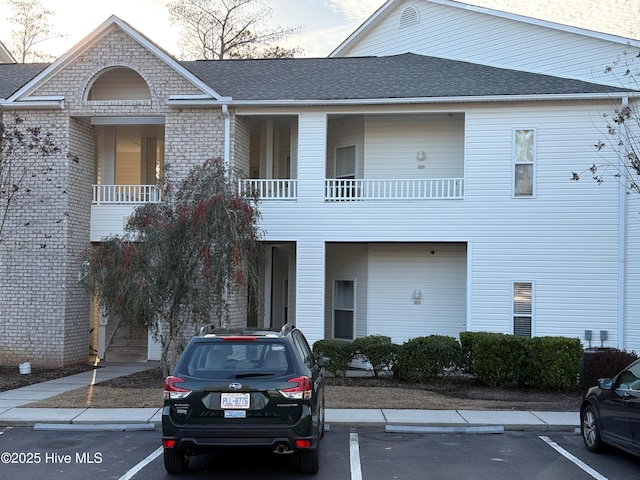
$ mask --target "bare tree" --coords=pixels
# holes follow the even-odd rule
[[[180,47],[184,58],[214,60],[228,58],[289,58],[300,52],[298,48],[283,48],[275,44],[297,33],[300,28],[268,28],[267,22],[273,12],[267,5],[273,0],[178,0],[167,4],[172,25],[178,25],[181,29]]]
[[[60,151],[59,147],[53,142],[51,133],[43,131],[36,127],[25,127],[22,119],[18,116],[14,116],[12,122],[0,123],[0,245],[6,242],[9,237],[17,232],[8,231],[10,213],[17,213],[20,199],[33,194],[32,190],[34,181],[41,177],[50,182],[52,167],[45,160]],[[29,226],[26,220],[24,226]]]
[[[50,21],[50,17],[56,14],[55,12],[44,8],[40,0],[7,0],[13,10],[13,14],[8,20],[17,26],[12,32],[12,52],[19,63],[42,61],[48,61],[53,57],[36,49],[36,46],[48,40],[56,38],[62,38],[66,35],[59,34],[54,31],[53,26]]]
[[[586,172],[598,184],[603,183],[608,176],[624,184],[628,193],[640,194],[640,112],[635,95],[612,106],[610,111],[601,114],[603,122],[601,130],[602,135],[593,146],[594,150],[600,154],[601,162],[595,162],[582,173],[576,172],[571,172],[571,179],[578,181]],[[640,91],[640,49],[630,47],[624,51],[610,65],[605,66],[605,73],[614,77],[617,83],[622,87],[636,92]]]

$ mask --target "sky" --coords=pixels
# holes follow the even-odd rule
[[[51,40],[39,48],[56,57],[63,54],[105,21],[114,13],[174,56],[181,57],[177,44],[178,30],[170,24],[166,0],[40,0],[46,8],[56,13],[51,19],[55,31],[68,35],[65,39]],[[302,57],[326,57],[380,7],[384,4],[386,0],[272,0],[270,4],[273,11],[272,21],[274,26],[287,27],[300,27],[300,33],[291,40],[293,46],[302,47]],[[463,0],[468,3],[602,32],[635,38],[639,37],[640,0]],[[8,20],[12,11],[7,0],[0,0],[0,40],[9,45],[12,25]]]
[[[170,24],[166,0],[41,0],[42,6],[56,13],[50,19],[55,31],[69,36],[63,39],[49,40],[40,49],[55,56],[63,54],[105,21],[114,13],[174,56],[179,56],[179,50],[177,46],[178,29]],[[384,3],[384,0],[273,0],[270,4],[273,11],[272,24],[282,27],[301,27],[300,33],[292,40],[295,45],[300,45],[303,50],[302,57],[325,57],[330,53]],[[7,46],[10,42],[10,36],[14,26],[7,20],[12,14],[12,10],[7,0],[0,0],[0,40]]]

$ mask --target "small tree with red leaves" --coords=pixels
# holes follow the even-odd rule
[[[98,249],[87,253],[85,284],[95,294],[108,314],[118,316],[123,320],[149,326],[161,343],[163,369],[167,374],[184,346],[186,325],[197,327],[206,323],[227,326],[228,298],[236,292],[257,291],[259,275],[263,254],[258,223],[260,217],[256,198],[241,196],[233,185],[223,161],[214,158],[193,169],[176,189],[170,181],[164,184],[165,197],[162,203],[149,203],[137,208],[127,224],[125,235],[105,238]]]

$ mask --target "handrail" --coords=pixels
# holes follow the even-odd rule
[[[464,199],[464,178],[443,178],[441,179],[325,179],[325,201],[348,201],[381,199],[390,200],[425,199]]]
[[[131,204],[158,203],[162,201],[162,189],[156,185],[93,185],[93,204]]]
[[[293,200],[297,199],[298,193],[298,181],[295,179],[241,179],[238,184],[238,188],[241,195],[247,195],[251,196],[255,195],[261,200]]]

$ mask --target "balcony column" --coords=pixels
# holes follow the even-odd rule
[[[302,330],[310,344],[324,338],[324,310],[325,288],[325,244],[323,240],[306,240],[297,242],[296,255],[296,294],[295,298],[296,326]]]
[[[324,202],[324,184],[326,168],[326,154],[327,120],[325,113],[301,113],[299,117],[299,134],[298,177],[299,181],[298,192],[298,203],[309,202]]]
[[[260,161],[261,177],[265,179],[273,179],[274,142],[273,120],[267,119],[262,126],[261,139],[261,143],[260,147],[261,151]]]

